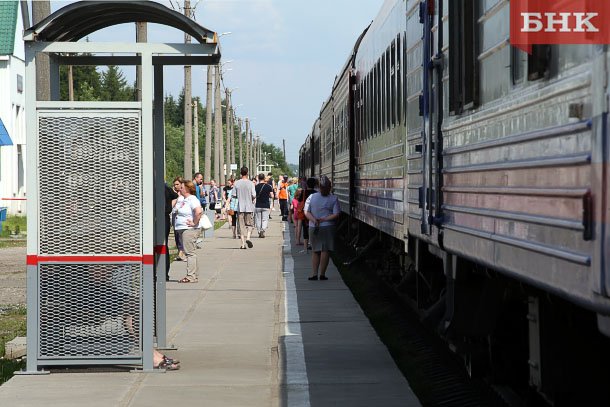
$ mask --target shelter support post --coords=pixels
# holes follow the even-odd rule
[[[27,276],[27,351],[26,370],[15,374],[46,374],[46,371],[38,371],[38,300],[38,265],[29,263],[26,270]],[[27,217],[28,229],[27,256],[36,256],[38,252],[37,242],[38,226],[38,189],[37,148],[27,148],[27,189],[28,193],[27,210],[29,216]],[[26,104],[26,117],[36,117],[36,66],[35,61],[36,49],[28,44],[26,48],[26,81],[28,85],[25,90]],[[37,146],[37,131],[36,126],[27,126],[26,130],[27,144],[31,146]]]
[[[152,100],[152,52],[142,52],[142,59],[142,176],[142,196],[143,200],[142,204],[143,222],[142,226],[143,234],[143,287],[142,332],[143,372],[153,372],[153,352],[154,318],[153,308],[154,300],[153,278],[154,270],[154,184],[153,145],[154,141],[152,125],[153,121]]]
[[[165,225],[167,221],[165,213],[165,200],[164,169],[165,156],[164,127],[163,84],[163,66],[157,65],[154,68],[154,173],[155,199],[155,250],[157,259],[156,263],[155,316],[155,328],[157,349],[167,349],[166,338],[167,333],[166,328],[166,266],[170,256],[166,251],[166,242]]]

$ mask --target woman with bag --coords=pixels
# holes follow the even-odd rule
[[[221,221],[227,219],[229,225],[232,224],[231,220],[231,216],[228,211],[228,205],[232,191],[234,181],[232,177],[227,180],[227,186],[224,186],[222,196],[224,204],[221,214]]]
[[[237,239],[237,228],[238,224],[237,220],[238,216],[238,198],[232,195],[233,190],[230,191],[232,192],[228,194],[228,199],[225,205],[228,214],[231,218],[230,224],[232,228],[233,234],[233,239]],[[235,180],[231,179],[231,185],[234,186],[234,181]]]
[[[305,218],[303,210],[304,199],[301,206],[301,199],[303,195],[303,189],[297,188],[295,192],[291,203],[291,207],[293,212],[293,218],[295,226],[295,235],[296,245],[304,245],[300,242],[301,228],[301,223]],[[301,209],[302,219],[299,215],[299,209]]]
[[[183,283],[193,283],[198,282],[198,275],[199,271],[198,262],[196,251],[196,242],[201,233],[202,225],[203,210],[199,201],[196,196],[196,186],[190,181],[183,181],[181,188],[181,196],[176,204],[176,219],[175,228],[181,236],[183,242],[187,265],[187,275],[178,282]]]

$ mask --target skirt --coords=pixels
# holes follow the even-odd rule
[[[314,233],[315,228],[310,226],[309,229],[309,241],[311,242],[312,250],[313,252],[330,251],[334,251],[335,226],[320,226],[317,233]]]

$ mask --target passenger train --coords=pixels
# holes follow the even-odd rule
[[[610,52],[604,45],[535,45],[530,55],[510,45],[509,0],[387,0],[374,20],[359,37],[350,53],[300,150],[299,173],[307,177],[326,175],[331,179],[343,213],[337,228],[381,277],[405,297],[425,322],[431,323],[463,359],[469,373],[504,383],[523,377],[536,394],[558,404],[569,390],[557,370],[588,369],[592,359],[608,360],[610,328],[610,265],[608,216],[610,208],[607,171]]]

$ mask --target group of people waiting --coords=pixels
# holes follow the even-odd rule
[[[220,196],[215,180],[211,180],[209,191],[204,188],[203,177],[200,173],[195,174],[193,181],[184,180],[180,177],[174,178],[173,189],[166,186],[166,213],[168,217],[165,234],[169,237],[170,227],[169,217],[174,227],[174,237],[179,253],[175,261],[187,261],[187,274],[179,283],[190,283],[198,281],[198,262],[196,252],[203,227],[204,217],[204,208],[208,208],[216,212],[215,219],[227,219],[232,230],[234,239],[240,238],[241,242],[240,250],[254,247],[251,236],[256,227],[259,238],[264,238],[275,202],[279,199],[280,211],[283,221],[294,223],[296,245],[304,245],[303,253],[312,250],[312,265],[314,273],[309,280],[326,280],[325,272],[329,261],[329,251],[334,250],[335,219],[339,216],[340,208],[337,197],[331,194],[331,182],[325,175],[320,178],[289,178],[284,174],[276,185],[271,173],[250,178],[248,168],[243,166],[240,171],[241,179],[229,179]],[[169,262],[167,262],[166,279],[169,279]]]

